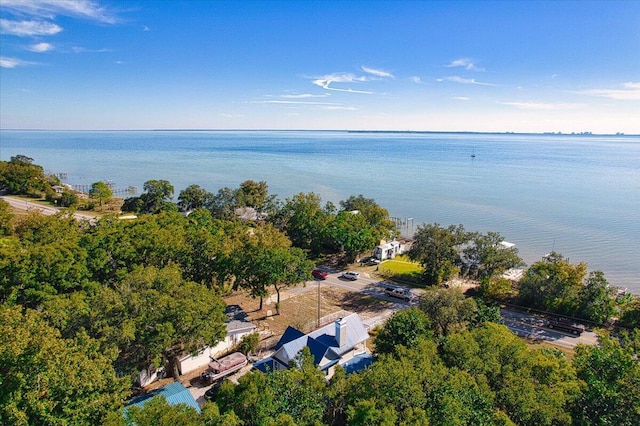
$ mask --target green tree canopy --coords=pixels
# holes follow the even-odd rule
[[[210,204],[213,197],[213,194],[200,187],[200,186],[193,183],[179,193],[178,200],[178,205],[179,209],[186,212],[205,207]]]
[[[362,194],[355,196],[351,196],[346,200],[340,202],[340,206],[343,211],[357,211],[363,215],[369,225],[373,228],[373,232],[376,243],[382,240],[391,240],[399,234],[397,230],[394,222],[390,219],[388,211],[376,203],[374,199],[365,198]]]
[[[446,335],[457,330],[464,330],[475,317],[477,309],[476,302],[471,298],[467,298],[459,289],[444,289],[432,288],[425,291],[420,298],[420,308],[427,316],[431,325],[432,329],[436,335]]]
[[[519,283],[519,297],[523,305],[570,315],[575,313],[579,305],[579,297],[587,271],[586,263],[571,264],[559,253],[553,252],[544,259],[533,264],[527,271]]]
[[[329,225],[328,232],[331,244],[344,254],[347,263],[352,263],[359,253],[370,250],[377,244],[374,228],[369,225],[364,216],[360,213],[348,211],[340,211]]]
[[[461,225],[456,226],[452,225],[447,228],[443,228],[438,223],[432,224],[419,225],[414,236],[414,242],[407,255],[413,260],[418,261],[423,267],[425,281],[429,284],[439,284],[451,278],[459,272],[460,257],[458,247],[468,242],[471,235],[464,231],[464,227]]]
[[[113,195],[111,188],[103,181],[99,181],[92,184],[89,193],[91,197],[99,200],[100,206],[105,202],[109,200]]]
[[[91,333],[118,348],[119,354],[116,364],[119,371],[126,372],[136,371],[151,365],[160,366],[166,362],[172,367],[170,371],[176,378],[178,373],[174,361],[174,356],[199,350],[206,345],[213,346],[225,336],[226,332],[224,310],[225,304],[215,292],[201,285],[183,280],[178,269],[174,266],[161,269],[150,267],[138,268],[126,276],[112,288],[103,288],[89,300]]]
[[[397,311],[392,317],[387,320],[382,328],[377,335],[375,341],[375,350],[377,354],[392,354],[396,353],[396,347],[400,345],[407,347],[413,347],[420,338],[430,338],[431,334],[429,320],[426,314],[422,311],[415,307],[405,310]]]
[[[62,339],[56,329],[47,325],[37,312],[29,309],[25,310],[20,306],[10,307],[5,304],[0,306],[0,388],[0,423],[16,425],[50,424],[101,424],[108,413],[119,410],[128,394],[128,382],[126,378],[117,378],[111,363],[115,358],[116,352],[101,350],[97,342],[81,332],[73,339]]]
[[[333,219],[335,209],[331,203],[327,203],[324,207],[321,204],[321,197],[313,193],[301,193],[294,195],[291,199],[287,199],[282,207],[270,220],[291,239],[293,245],[305,250],[309,250],[315,254],[319,254],[327,243],[327,228],[329,224]]]
[[[601,336],[601,346],[578,346],[574,363],[579,378],[584,381],[584,387],[579,398],[573,406],[573,415],[574,423],[578,425],[609,425],[630,426],[640,424],[640,364],[638,364],[638,348],[631,344],[623,346],[616,340],[605,336]]]
[[[518,250],[514,247],[506,247],[501,244],[505,241],[502,236],[496,232],[489,232],[486,234],[474,234],[469,245],[462,251],[467,262],[474,271],[481,277],[491,277],[497,274],[500,274],[509,269],[517,267],[524,266],[524,263],[518,255]]]
[[[10,158],[10,162],[0,161],[0,190],[4,189],[10,193],[15,194],[34,196],[39,196],[54,184],[58,184],[59,180],[52,176],[46,176],[42,167],[33,163],[33,159],[23,155],[17,155]]]

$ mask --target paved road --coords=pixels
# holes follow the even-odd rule
[[[5,201],[12,207],[19,210],[30,211],[37,211],[44,215],[53,215],[63,210],[53,207],[49,206],[45,206],[31,202],[21,198],[16,198],[8,196],[0,196],[0,199],[3,199]],[[72,214],[76,219],[81,220],[87,220],[93,223],[95,221],[95,217],[87,214],[77,213]]]
[[[580,336],[576,336],[555,329],[551,330],[545,327],[546,319],[541,316],[523,313],[506,309],[501,309],[501,314],[504,324],[517,335],[535,340],[544,341],[566,348],[575,348],[578,344],[597,345],[599,340],[594,332],[586,331]],[[308,282],[306,288],[302,291],[309,291],[318,285],[335,287],[350,291],[365,293],[373,297],[385,300],[393,303],[386,314],[381,316],[370,326],[374,326],[389,317],[393,312],[413,306],[417,306],[419,296],[423,291],[419,289],[411,289],[415,297],[413,301],[409,302],[387,296],[382,289],[386,282],[371,278],[366,274],[361,274],[358,280],[352,281],[340,278],[341,272],[330,271],[326,280]]]
[[[595,345],[598,344],[598,337],[593,331],[584,331],[580,336],[576,336],[570,333],[561,331],[554,329],[552,330],[545,327],[547,321],[544,316],[523,313],[506,309],[501,309],[501,316],[506,326],[512,330],[515,334],[532,339],[545,341],[560,346],[568,348],[574,348],[579,344]]]

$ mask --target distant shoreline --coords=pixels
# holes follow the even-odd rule
[[[10,128],[4,129],[0,128],[0,131],[33,132],[313,132],[317,133],[326,132],[334,132],[372,134],[436,134],[453,135],[457,134],[464,135],[507,135],[530,136],[572,136],[587,137],[591,136],[598,137],[639,137],[640,134],[626,133],[619,132],[613,133],[571,132],[572,133],[556,132],[544,132],[540,133],[534,132],[494,131],[496,132],[472,131],[442,131],[420,130],[361,130],[327,129],[322,130],[312,129],[214,129],[210,128],[194,129],[183,129],[179,128],[161,129],[16,129]]]

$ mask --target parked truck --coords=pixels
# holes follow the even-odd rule
[[[584,325],[574,323],[563,319],[549,319],[547,323],[547,328],[552,329],[556,329],[570,333],[571,333],[577,336],[581,335],[581,333],[585,331]]]
[[[403,288],[399,287],[389,286],[388,285],[383,287],[383,293],[389,296],[405,300],[406,301],[410,301],[413,299],[413,295],[410,289]]]

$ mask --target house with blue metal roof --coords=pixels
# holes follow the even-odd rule
[[[164,396],[170,405],[184,404],[193,408],[199,413],[201,411],[199,406],[194,398],[187,388],[186,388],[179,382],[174,382],[163,387],[133,398],[125,408],[125,411],[128,407],[135,406],[141,407],[146,403],[153,398],[157,396]]]
[[[314,364],[329,378],[334,374],[336,365],[349,365],[351,360],[357,357],[361,358],[366,355],[366,341],[370,336],[357,314],[353,313],[330,324],[320,328],[306,335],[293,327],[288,327],[278,343],[274,346],[275,351],[273,355],[258,362],[254,363],[254,368],[264,372],[286,369],[304,347],[308,347],[314,359]],[[356,365],[366,365],[360,363]]]

